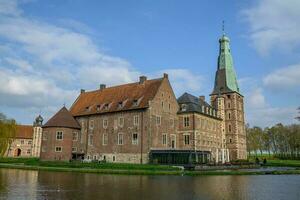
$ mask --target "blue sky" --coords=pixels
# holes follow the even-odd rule
[[[186,91],[198,96],[205,94],[207,99],[213,87],[218,51],[218,39],[222,33],[222,20],[225,20],[225,32],[230,37],[232,53],[240,87],[245,98],[246,120],[250,125],[269,126],[279,122],[287,124],[295,123],[296,109],[300,104],[300,2],[296,0],[281,0],[241,1],[234,0],[220,1],[199,1],[195,0],[185,1],[166,0],[156,1],[90,1],[76,0],[70,1],[40,0],[0,0],[0,111],[24,124],[30,124],[40,111],[46,120],[50,117],[65,103],[70,107],[82,87],[88,90],[97,89],[102,82],[109,86],[129,82],[137,81],[138,77],[143,74],[151,78],[162,76],[163,72],[167,72],[177,97]]]

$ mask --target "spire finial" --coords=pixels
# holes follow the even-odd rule
[[[224,36],[225,34],[225,22],[226,21],[222,20],[222,32]]]

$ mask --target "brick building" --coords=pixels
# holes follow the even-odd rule
[[[15,137],[11,139],[12,141],[8,148],[6,154],[4,154],[8,157],[39,157],[40,155],[41,140],[42,132],[42,126],[43,118],[39,115],[35,120],[32,127],[32,125],[17,125],[16,129],[16,133]]]
[[[101,84],[98,90],[90,91],[80,90],[82,91],[69,110],[64,107],[43,126],[43,133],[41,159],[46,160],[68,160],[72,159],[105,160],[109,162],[140,163],[186,163],[195,162],[199,163],[214,162],[225,162],[231,160],[246,158],[246,146],[244,122],[243,97],[239,91],[233,66],[228,37],[223,35],[219,41],[220,49],[215,84],[211,97],[210,103],[206,102],[204,96],[196,97],[187,93],[176,99],[167,74],[161,78],[149,80],[145,76],[141,76],[138,82],[111,87]]]
[[[12,142],[8,148],[7,154],[7,157],[31,157],[33,137],[33,126],[29,125],[17,125],[15,138],[12,141]]]

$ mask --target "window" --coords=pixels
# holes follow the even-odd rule
[[[90,120],[89,127],[90,129],[94,129],[94,120]]]
[[[108,143],[108,135],[107,134],[103,134],[103,140],[102,144],[105,145],[109,144]]]
[[[88,143],[89,145],[93,145],[93,135],[91,133],[88,138]]]
[[[164,134],[162,136],[162,144],[165,145],[167,144],[167,136],[168,135]]]
[[[190,135],[184,135],[184,145],[189,145],[190,143]]]
[[[78,140],[78,133],[77,132],[73,132],[73,139],[71,140],[76,141]]]
[[[97,160],[97,155],[94,155],[94,156],[93,160]]]
[[[132,143],[133,145],[137,145],[138,143],[138,134],[137,133],[133,133],[132,136]]]
[[[181,107],[181,111],[186,111],[187,109],[187,105],[186,104],[182,104]]]
[[[160,125],[161,123],[161,116],[156,116],[156,125]]]
[[[99,111],[100,111],[101,105],[97,105],[96,110]]]
[[[230,137],[229,142],[232,143],[232,139]]]
[[[62,152],[62,147],[55,147],[55,152]]]
[[[133,106],[138,106],[138,100],[134,99],[136,100],[133,100]]]
[[[229,123],[228,127],[228,131],[231,132],[231,125]]]
[[[21,140],[21,144],[24,144],[24,140]]]
[[[118,107],[120,110],[123,106],[123,102],[122,101],[118,103]]]
[[[32,143],[32,141],[28,141],[28,145],[31,145]]]
[[[31,154],[31,149],[27,149],[27,154]]]
[[[89,111],[90,109],[89,105],[88,107],[87,105],[86,110]]]
[[[134,117],[134,124],[135,126],[139,125],[139,117],[140,116],[136,115]]]
[[[230,121],[231,117],[231,113],[228,113],[228,118]]]
[[[113,162],[115,162],[116,158],[117,157],[113,156]]]
[[[63,138],[63,132],[61,131],[57,131],[56,134],[56,140],[62,140]]]
[[[201,110],[204,114],[205,111],[205,109],[204,105],[202,105]]]
[[[171,104],[168,104],[169,112],[171,109]]]
[[[231,105],[229,101],[227,105],[228,105],[228,108],[231,108]]]
[[[103,119],[103,127],[105,130],[108,126],[108,120],[107,119]]]
[[[108,103],[104,105],[104,109],[107,110],[109,109],[109,104]]]
[[[174,127],[174,119],[170,119],[170,126],[173,127]]]
[[[124,117],[119,117],[118,122],[119,127],[123,127],[124,125]]]
[[[85,126],[85,122],[83,121],[81,121],[81,133],[84,134]]]
[[[161,105],[163,109],[164,107],[164,102],[162,100]]]
[[[120,133],[118,135],[118,145],[123,145],[123,135],[124,134]]]
[[[185,116],[184,119],[184,127],[189,127],[190,123],[189,118],[189,116]]]
[[[72,147],[72,152],[77,152],[77,147]]]

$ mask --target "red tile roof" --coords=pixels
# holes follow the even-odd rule
[[[16,135],[15,138],[22,139],[32,139],[33,137],[33,126],[29,125],[17,125],[16,131]]]
[[[138,83],[140,82],[126,84],[93,91],[85,92],[81,93],[70,109],[71,114],[74,116],[78,116],[94,114],[101,113],[114,112],[127,110],[140,109],[149,107],[148,102],[153,99],[157,92],[159,87],[164,79],[162,78],[158,79],[146,80],[142,83]]]
[[[60,109],[53,117],[49,119],[45,125],[43,125],[43,128],[52,127],[58,127],[71,128],[80,129],[80,125],[78,123],[71,114],[66,108],[67,107],[64,107]]]

